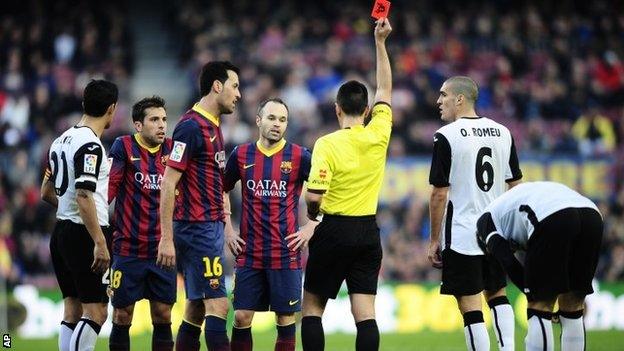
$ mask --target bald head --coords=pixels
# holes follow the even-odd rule
[[[463,95],[469,104],[474,105],[478,97],[478,87],[474,80],[469,77],[465,76],[454,76],[445,81],[445,83],[450,91],[455,95]]]

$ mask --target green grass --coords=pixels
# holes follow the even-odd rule
[[[463,333],[459,332],[448,333],[421,332],[410,334],[381,334],[381,350],[388,351],[431,350],[449,351],[454,350],[462,351],[466,350]],[[587,350],[620,350],[624,344],[624,331],[594,331],[587,334]],[[53,350],[57,349],[57,339],[48,339],[28,340],[13,338],[12,349],[22,351],[32,351]],[[326,335],[326,350],[354,350],[355,335],[340,334]],[[275,332],[254,333],[254,350],[273,350]],[[132,350],[150,350],[152,345],[149,333],[131,337],[131,343]],[[527,330],[517,328],[516,335],[516,350],[524,350],[524,345],[523,339]],[[108,351],[108,339],[100,338],[95,351]],[[556,349],[559,349],[558,342],[560,329],[557,324],[554,329],[556,344]],[[491,349],[496,350],[496,340],[491,340]],[[301,350],[300,339],[298,334],[297,350]],[[204,342],[202,338],[202,350],[205,350]]]

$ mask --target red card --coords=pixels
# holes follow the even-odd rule
[[[372,11],[371,16],[376,19],[385,18],[389,17],[388,16],[391,4],[390,1],[386,0],[376,0],[373,7]]]

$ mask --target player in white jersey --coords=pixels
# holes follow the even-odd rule
[[[104,130],[109,127],[115,111],[119,91],[114,83],[102,80],[93,80],[84,88],[83,105],[84,113],[80,122],[66,131],[52,143],[48,156],[48,164],[42,185],[42,199],[57,208],[57,221],[50,243],[51,255],[55,272],[64,300],[64,314],[59,335],[59,350],[64,351],[89,351],[94,349],[97,336],[107,317],[107,309],[108,297],[106,293],[110,257],[104,232],[108,226],[108,187],[110,166],[100,138]]]
[[[555,182],[534,182],[522,184],[507,192],[487,206],[477,225],[477,236],[482,246],[502,264],[512,281],[527,295],[528,303],[527,314],[529,327],[525,341],[527,350],[554,350],[551,319],[554,305],[557,300],[559,307],[558,315],[562,326],[561,347],[563,351],[585,349],[585,333],[582,316],[585,296],[593,292],[592,283],[598,260],[603,230],[603,220],[595,204],[568,187]],[[523,266],[514,255],[512,250],[521,250],[526,252]]]
[[[505,293],[506,278],[502,269],[494,260],[487,260],[477,243],[474,228],[479,215],[486,206],[509,187],[516,185],[522,177],[512,136],[506,127],[489,119],[477,115],[474,108],[478,95],[478,88],[475,82],[467,77],[457,76],[448,79],[441,87],[438,102],[442,119],[450,123],[437,131],[434,136],[434,148],[429,182],[433,185],[430,202],[431,235],[428,256],[434,267],[442,268],[442,280],[441,293],[455,296],[464,319],[466,344],[470,350],[489,350],[489,337],[484,323],[481,304],[481,292],[485,290],[485,295],[491,310],[494,323],[494,329],[500,350],[514,350],[514,320],[513,311]]]

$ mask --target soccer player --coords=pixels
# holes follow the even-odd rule
[[[233,297],[235,316],[232,335],[232,351],[252,351],[251,324],[255,311],[275,311],[278,335],[275,346],[275,351],[294,351],[296,330],[294,313],[301,310],[302,275],[299,242],[292,242],[293,250],[288,247],[289,233],[295,237],[298,227],[298,204],[303,184],[307,180],[310,169],[311,153],[306,148],[288,142],[283,138],[288,122],[288,107],[281,99],[274,98],[263,101],[259,106],[256,121],[259,131],[258,142],[239,145],[233,150],[226,164],[224,188],[229,193],[240,179],[242,192],[242,210],[239,236],[233,229],[228,214],[225,227],[226,243],[236,258],[236,268]]]
[[[592,280],[597,266],[603,231],[603,220],[595,204],[571,189],[561,184],[552,182],[532,182],[519,185],[502,195],[487,206],[478,221],[478,241],[502,264],[512,281],[526,294],[528,301],[527,315],[528,321],[528,331],[525,341],[527,350],[554,350],[552,325],[551,321],[554,303],[558,302],[559,309],[558,314],[562,328],[561,339],[561,351],[585,350],[585,331],[583,323],[583,310],[585,296],[592,293]],[[525,251],[524,267],[513,255],[512,249]]]
[[[176,340],[176,350],[199,350],[201,326],[205,319],[205,338],[209,351],[230,350],[226,329],[226,320],[228,305],[221,261],[223,255],[224,235],[224,212],[223,175],[226,160],[220,122],[221,115],[233,113],[237,101],[241,98],[238,75],[239,69],[229,62],[216,61],[205,64],[202,69],[199,80],[201,99],[181,117],[173,132],[173,144],[161,186],[161,237],[158,249],[157,263],[173,269],[177,263],[184,277],[186,296],[184,319],[180,326]]]
[[[152,350],[158,351],[173,350],[171,326],[171,309],[176,297],[176,271],[156,266],[157,249],[160,236],[160,222],[158,213],[160,198],[160,185],[172,144],[171,139],[165,137],[167,126],[167,118],[164,100],[156,95],[139,101],[132,108],[132,119],[137,133],[117,138],[111,148],[109,156],[112,161],[108,196],[109,202],[116,198],[115,212],[113,217],[115,230],[113,236],[113,258],[110,277],[111,302],[113,306],[113,326],[108,344],[111,351],[130,350],[129,329],[132,321],[135,302],[145,298],[149,299],[153,326],[152,343]]]
[[[304,350],[324,350],[324,335],[321,319],[328,299],[336,297],[342,283],[346,279],[353,315],[357,329],[356,350],[379,350],[379,332],[375,318],[375,298],[382,255],[379,233],[375,217],[379,193],[384,175],[386,156],[392,125],[391,97],[392,87],[391,67],[385,46],[385,41],[392,29],[388,20],[384,18],[377,21],[374,32],[377,62],[376,72],[377,84],[371,121],[364,127],[364,120],[369,112],[367,88],[357,81],[348,81],[339,88],[335,110],[341,129],[317,139],[313,150],[312,163],[305,199],[307,204],[308,219],[319,222],[319,214],[323,214],[322,221],[314,230],[314,236],[310,239],[312,231],[305,227],[296,235],[309,244],[309,256],[306,268],[303,301],[302,342]]]
[[[489,336],[483,320],[481,293],[484,289],[493,318],[499,350],[514,350],[514,321],[513,310],[505,294],[506,278],[501,268],[496,262],[488,261],[479,247],[474,234],[474,227],[479,215],[486,205],[504,192],[508,186],[512,187],[518,183],[522,177],[512,136],[506,127],[487,118],[479,117],[474,110],[479,88],[470,77],[456,76],[444,81],[437,102],[443,120],[450,123],[437,131],[434,136],[434,148],[429,181],[433,186],[430,201],[430,216],[431,230],[428,257],[434,267],[442,268],[441,294],[454,295],[463,316],[466,345],[471,350],[489,350]]]
[[[55,273],[64,301],[64,314],[60,330],[58,343],[60,351],[85,351],[94,349],[98,334],[107,317],[108,297],[106,293],[110,257],[104,233],[108,226],[108,200],[109,164],[100,138],[104,130],[110,126],[115,112],[118,95],[117,85],[104,80],[92,80],[85,87],[83,97],[83,116],[79,123],[66,131],[52,143],[48,155],[48,165],[42,184],[42,199],[57,208],[56,216],[57,220],[50,242],[51,256]]]

